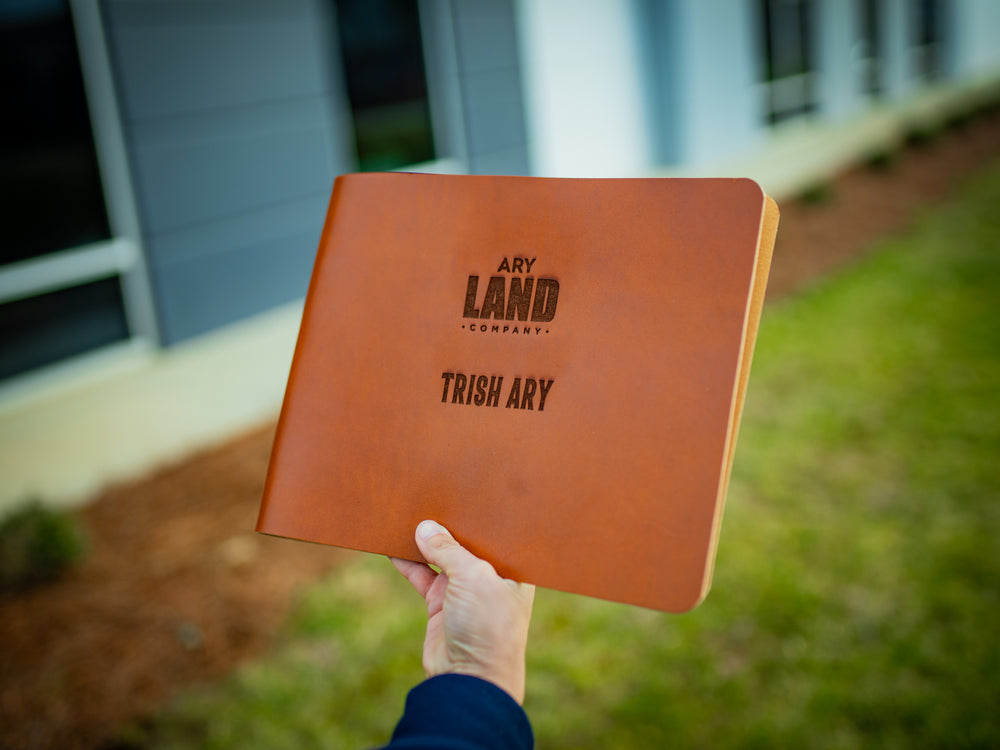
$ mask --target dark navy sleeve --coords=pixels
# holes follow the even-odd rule
[[[407,697],[404,714],[397,726],[387,750],[531,750],[534,746],[532,730],[527,716],[521,707],[507,692],[487,681],[467,675],[447,674],[431,678],[412,689]]]

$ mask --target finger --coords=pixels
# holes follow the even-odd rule
[[[457,542],[449,531],[435,521],[425,520],[418,525],[416,532],[416,542],[421,552],[428,562],[440,567],[445,574],[453,577],[457,571],[482,562]]]
[[[437,576],[437,574],[425,564],[398,558],[390,557],[391,561],[396,568],[409,582],[417,592],[426,599],[429,590]]]

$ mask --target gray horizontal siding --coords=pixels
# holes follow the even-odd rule
[[[530,169],[525,146],[521,143],[506,148],[493,150],[478,154],[475,162],[477,174],[492,175],[530,175]]]
[[[185,228],[161,233],[152,237],[149,242],[154,255],[162,266],[177,263],[195,263],[202,257],[263,242],[279,241],[289,236],[289,227],[300,227],[302,232],[318,237],[322,228],[329,196],[328,191],[324,190],[313,195],[283,203],[270,205],[255,212],[229,215]]]
[[[205,117],[188,117],[157,122],[149,128],[140,123],[131,132],[134,141],[133,168],[142,190],[140,202],[147,231],[154,234],[235,213],[259,210],[277,202],[284,202],[329,189],[333,173],[329,142],[332,125],[321,100],[310,99],[296,102],[271,104],[266,107],[239,108]]]
[[[204,19],[202,5],[180,2],[166,9],[153,4],[149,10],[155,16],[172,15],[172,21],[129,22],[116,15],[118,52],[130,64],[120,70],[120,93],[127,116],[136,120],[180,113],[231,107],[263,101],[318,96],[325,92],[323,71],[326,61],[315,30],[303,16],[301,3],[288,2],[289,19],[246,17],[242,8],[230,9],[230,23],[217,23]],[[128,16],[134,16],[137,8],[129,8]],[[163,64],[164,54],[169,55],[169,65]]]
[[[213,2],[182,0],[103,0],[102,9],[111,52],[147,256],[164,342],[169,344],[304,295],[334,175],[354,168],[348,118],[336,69],[335,30],[322,0],[229,0]]]
[[[452,5],[454,17],[453,23],[458,40],[457,53],[461,70],[468,75],[506,68],[517,68],[518,61],[513,0],[453,0]]]
[[[165,324],[175,331],[183,331],[186,337],[206,332],[242,317],[234,314],[234,302],[239,301],[245,308],[265,310],[304,295],[315,252],[318,231],[306,231],[296,235],[267,239],[246,245],[237,245],[193,259],[154,263],[152,271],[160,302],[160,311]]]
[[[525,140],[524,115],[522,103],[520,80],[516,69],[507,68],[477,74],[466,78],[465,106],[468,147],[470,151],[480,157],[488,153],[524,144]]]
[[[455,0],[451,3],[460,92],[463,102],[466,143],[470,171],[482,174],[528,174],[527,141],[513,0]]]

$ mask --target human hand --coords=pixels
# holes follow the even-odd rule
[[[449,673],[472,675],[490,681],[508,692],[519,704],[523,702],[525,689],[525,655],[535,586],[501,578],[489,563],[476,557],[457,542],[446,529],[433,521],[423,521],[416,529],[416,542],[425,559],[442,570],[439,574],[426,564],[391,557],[394,565],[425,599],[429,616],[423,653],[423,666],[428,677]]]

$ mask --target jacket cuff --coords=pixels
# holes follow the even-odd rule
[[[508,693],[492,683],[474,676],[455,674],[444,674],[429,679],[412,689],[407,696],[405,712],[393,733],[392,748],[446,748],[450,750],[531,750],[534,744],[531,726],[523,709]]]

